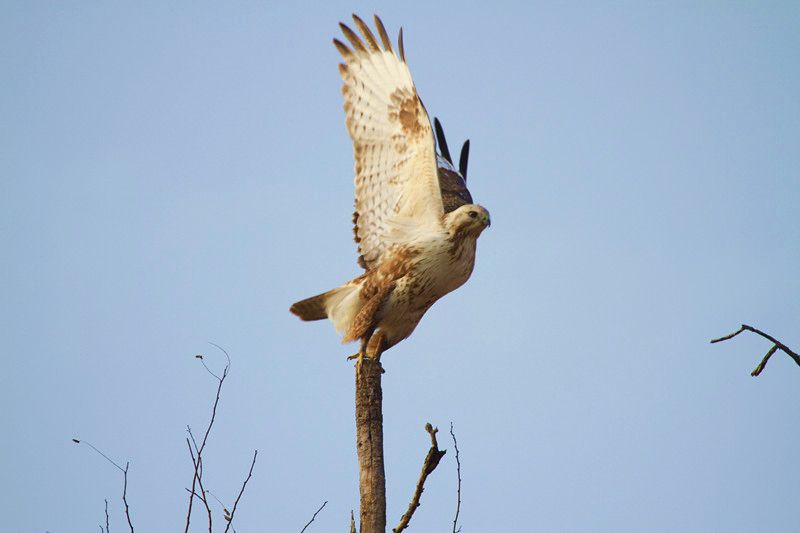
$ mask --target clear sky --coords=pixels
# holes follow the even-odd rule
[[[0,278],[3,369],[0,378],[0,530],[19,532],[96,532],[108,497],[113,530],[123,529],[120,473],[71,437],[82,437],[131,467],[129,493],[135,525],[143,532],[181,529],[192,472],[184,443],[186,423],[199,430],[207,420],[215,383],[192,356],[202,352],[217,370],[223,362],[207,341],[223,345],[234,358],[206,459],[206,487],[230,504],[257,447],[260,458],[238,514],[239,531],[299,531],[322,501],[330,501],[310,531],[343,531],[358,502],[350,346],[342,346],[329,323],[302,323],[287,312],[291,302],[337,286],[359,272],[351,236],[352,150],[344,125],[334,37],[340,20],[377,11],[393,34],[403,24],[408,61],[424,104],[443,121],[452,146],[472,139],[469,183],[472,195],[491,211],[493,225],[480,239],[476,268],[468,284],[435,305],[410,339],[385,354],[384,399],[389,524],[395,525],[410,498],[428,443],[423,424],[455,425],[462,453],[464,532],[517,531],[569,532],[797,531],[800,487],[800,368],[778,353],[759,379],[748,374],[770,345],[751,335],[713,347],[707,341],[751,322],[800,349],[800,8],[796,2],[532,2],[491,6],[479,3],[307,3],[89,2],[17,2],[0,6]],[[454,510],[456,474],[451,442],[441,433],[448,454],[428,482],[412,531],[448,531]]]

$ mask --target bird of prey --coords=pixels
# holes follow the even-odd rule
[[[469,140],[462,149],[458,170],[454,167],[441,125],[435,119],[436,139],[427,113],[418,95],[405,58],[402,28],[394,49],[382,21],[375,15],[378,38],[363,20],[352,15],[361,36],[340,22],[341,29],[350,46],[337,39],[332,40],[345,61],[338,67],[342,78],[346,127],[353,142],[355,165],[355,196],[354,231],[359,253],[358,263],[366,272],[337,288],[293,304],[289,310],[303,320],[330,319],[343,337],[342,343],[361,340],[358,357],[380,358],[381,354],[410,335],[426,312],[438,299],[464,284],[473,272],[477,239],[490,224],[489,211],[474,203],[466,185]]]

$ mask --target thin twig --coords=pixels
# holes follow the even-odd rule
[[[227,376],[229,366],[226,366],[223,372],[222,376],[219,380],[214,403],[212,409],[212,415],[203,438],[201,445],[197,454],[201,454],[204,449],[209,435],[214,423],[216,415],[217,408],[219,403],[220,395],[222,386]]]
[[[418,480],[414,494],[406,512],[402,517],[397,527],[393,529],[393,533],[399,533],[408,527],[408,525],[415,511],[420,505],[420,500],[424,487],[425,480],[435,469],[446,452],[446,450],[439,450],[436,438],[437,428],[433,428],[431,424],[427,423],[425,427],[431,438],[431,446],[425,458],[419,480]]]
[[[222,347],[214,342],[208,341],[208,343],[220,350],[226,357],[226,369],[230,369],[231,365],[231,359],[229,353]]]
[[[125,514],[131,533],[134,533],[134,529],[131,518],[130,514],[129,505],[127,499],[127,488],[128,480],[127,473],[128,475],[129,462],[127,462],[124,471],[124,480],[123,497],[123,501],[125,508]]]
[[[207,372],[212,376],[219,381],[221,378],[210,369],[205,362],[204,357],[202,354],[197,354],[199,355],[195,355],[195,358],[199,360]]]
[[[208,520],[209,533],[212,533],[212,513],[206,497],[202,481],[203,471],[203,460],[202,455],[210,433],[216,418],[217,408],[219,404],[222,387],[227,376],[231,365],[230,356],[226,350],[213,342],[208,342],[224,353],[227,361],[221,376],[214,373],[207,365],[202,354],[196,355],[195,358],[199,359],[206,371],[215,378],[218,382],[215,398],[212,408],[211,417],[206,429],[200,446],[198,446],[190,427],[186,426],[189,436],[187,442],[194,470],[186,518],[185,533],[188,533],[193,505],[193,499],[198,496],[205,506]],[[195,486],[199,486],[200,494],[195,491]]]
[[[778,345],[773,345],[763,358],[761,362],[757,366],[751,373],[751,376],[758,376],[762,372],[771,356],[778,350]]]
[[[110,533],[109,521],[108,506],[108,501],[109,500],[105,499],[105,510],[106,526],[105,531],[106,533]]]
[[[185,533],[188,533],[193,505],[193,500],[196,495],[195,491],[197,476],[198,475],[194,475],[192,481],[192,485],[191,490],[187,489],[190,493],[185,529]],[[192,451],[191,445],[187,437],[187,445],[189,449],[192,462],[193,466],[195,466],[195,474],[196,474],[197,470],[195,464],[195,460],[194,455]]]
[[[744,331],[749,331],[757,334],[764,338],[769,340],[773,343],[773,347],[769,350],[762,360],[751,373],[752,376],[758,376],[764,369],[768,361],[775,352],[779,349],[789,356],[800,366],[800,355],[789,348],[784,344],[770,335],[746,324],[742,324],[739,330],[727,335],[710,341],[712,343],[716,343],[732,339]]]
[[[222,507],[226,514],[230,514],[229,513],[225,507],[225,504],[213,493],[209,490],[207,490],[205,494],[209,495],[216,500],[221,507]]]
[[[124,480],[123,491],[123,502],[125,506],[125,512],[131,533],[133,533],[134,529],[131,518],[130,513],[129,505],[127,501],[127,484],[128,480],[127,475],[128,474],[129,462],[125,462],[127,467],[123,468],[104,453],[88,441],[73,438],[72,440],[76,445],[84,444],[88,446],[97,453],[122,472]],[[106,502],[106,510],[107,508],[107,500]]]
[[[206,493],[202,483],[202,471],[201,460],[199,454],[195,457],[188,437],[186,438],[187,446],[189,449],[190,455],[194,469],[194,473],[192,485],[192,489],[190,492],[190,496],[189,509],[187,515],[187,519],[186,530],[188,530],[191,513],[193,498],[198,497],[204,505],[207,513],[209,532],[210,533],[212,532],[212,515],[211,510],[205,495]],[[195,485],[199,486],[200,494],[195,493]]]
[[[325,507],[328,502],[329,501],[325,501],[320,507],[313,515],[309,521],[303,528],[300,532],[300,533],[304,533],[308,527],[314,520],[319,512]]]
[[[455,515],[453,522],[453,533],[458,533],[460,528],[457,529],[457,524],[460,511],[461,501],[461,482],[462,484],[461,476],[460,459],[456,436],[455,436],[453,428],[453,423],[451,420],[450,427],[450,433],[454,444],[456,464],[457,464],[457,478],[458,482],[457,487],[457,505]]]
[[[209,490],[206,490],[206,497],[210,496],[215,499],[218,503],[223,509],[223,516],[226,521],[230,521],[231,517],[230,512],[222,501],[213,493]],[[234,528],[233,532],[236,533]]]
[[[354,517],[354,512],[355,511],[351,510],[350,530],[350,533],[357,533]]]
[[[255,465],[258,452],[259,451],[255,450],[248,474],[246,478],[243,483],[239,493],[235,501],[232,509],[228,519],[226,527],[224,531],[227,533],[232,523],[240,500],[243,494],[247,484],[250,479],[251,479],[254,466]]]
[[[110,463],[122,472],[124,473],[125,469],[121,467],[121,466],[111,459],[104,453],[89,442],[84,440],[81,440],[74,438],[71,440],[76,444],[83,444],[88,446],[93,449],[93,450],[104,458]]]

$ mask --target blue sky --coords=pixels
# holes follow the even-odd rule
[[[0,241],[4,370],[1,375],[0,504],[3,530],[69,532],[96,529],[109,497],[113,530],[123,527],[119,472],[70,438],[84,438],[131,467],[129,497],[140,531],[173,531],[182,526],[191,471],[184,444],[185,426],[203,427],[216,385],[192,356],[202,352],[216,369],[223,363],[207,340],[229,350],[234,360],[207,455],[207,487],[228,504],[233,500],[256,447],[260,458],[238,514],[239,530],[299,531],[322,501],[330,501],[312,526],[315,531],[343,530],[358,502],[353,413],[353,371],[329,323],[303,324],[286,311],[293,301],[333,287],[358,274],[351,235],[352,153],[343,120],[333,37],[351,12],[380,14],[392,34],[403,24],[408,61],[424,103],[443,122],[452,146],[471,138],[470,190],[492,212],[492,227],[481,237],[475,271],[469,283],[434,306],[412,337],[385,355],[384,402],[389,524],[397,523],[409,500],[428,444],[423,424],[456,425],[463,465],[463,532],[790,531],[797,527],[800,368],[779,353],[757,380],[748,373],[770,346],[754,336],[712,346],[707,342],[747,321],[800,348],[800,219],[797,208],[800,197],[800,8],[793,2],[533,2],[486,7],[480,4],[262,3],[105,3],[5,2],[0,9]],[[430,479],[412,527],[419,532],[449,530],[455,505],[455,468],[449,439],[439,434],[448,454]]]

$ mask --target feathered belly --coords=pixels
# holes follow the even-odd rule
[[[459,243],[461,246],[447,242],[434,243],[427,249],[423,249],[407,274],[396,281],[396,285],[381,314],[380,327],[397,342],[411,334],[419,321],[428,309],[440,298],[464,284],[470,276],[474,267],[475,247],[473,243]]]

